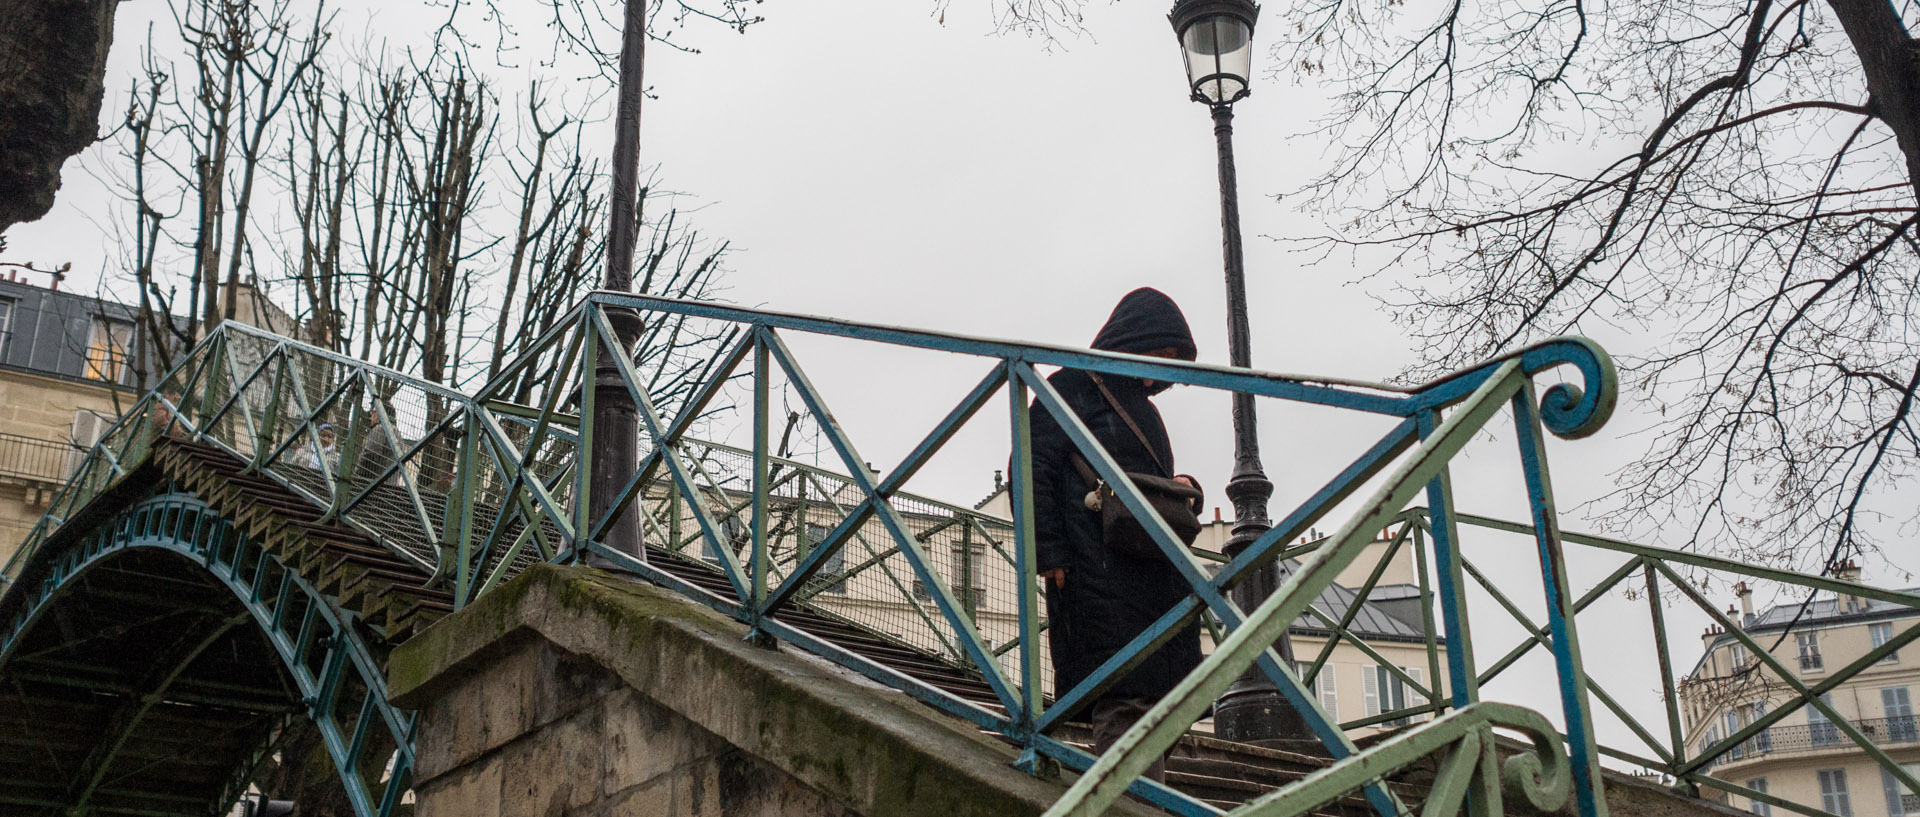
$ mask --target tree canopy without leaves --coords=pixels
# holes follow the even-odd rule
[[[173,28],[155,32],[144,47],[143,70],[98,169],[125,199],[112,220],[141,308],[141,338],[165,369],[175,354],[239,311],[235,300],[250,282],[290,311],[306,341],[440,383],[469,386],[490,377],[598,283],[607,220],[606,173],[583,141],[584,100],[555,99],[543,83],[503,88],[454,46],[418,53],[376,47],[352,56],[333,37],[338,19],[324,8],[299,8],[285,0],[173,0]],[[643,292],[701,299],[716,294],[727,245],[705,239],[672,209],[670,196],[657,196],[641,213]],[[718,339],[702,338],[637,351],[641,361],[693,371]],[[688,387],[669,376],[669,393]]]
[[[1920,373],[1916,191],[1920,189],[1920,63],[1910,34],[1920,10],[1909,0],[1705,0],[1398,2],[1312,0],[1289,6],[1262,31],[1279,33],[1278,70],[1337,88],[1335,162],[1301,193],[1335,225],[1332,234],[1308,240],[1322,249],[1385,248],[1407,272],[1385,298],[1423,344],[1428,372],[1479,359],[1549,336],[1570,333],[1646,337],[1646,347],[1622,358],[1632,394],[1652,399],[1660,420],[1643,459],[1621,472],[1608,517],[1695,546],[1805,567],[1829,565],[1885,536],[1886,492],[1920,464],[1914,401]]]

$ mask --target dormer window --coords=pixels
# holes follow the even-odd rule
[[[129,364],[135,327],[130,322],[101,317],[97,317],[94,322],[87,349],[85,377],[115,383],[125,382]]]
[[[4,361],[11,344],[13,316],[16,304],[15,300],[10,298],[0,298],[0,361]]]

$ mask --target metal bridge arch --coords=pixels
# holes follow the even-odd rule
[[[202,568],[232,593],[246,611],[226,624],[231,626],[251,621],[271,647],[299,693],[298,709],[315,725],[357,817],[387,817],[411,785],[415,716],[388,703],[382,666],[354,624],[354,613],[344,610],[195,495],[163,492],[141,501],[56,552],[39,554],[47,569],[33,586],[11,588],[26,595],[21,611],[0,632],[0,678],[9,672],[22,642],[59,599],[76,588],[88,571],[135,549],[157,549],[182,556]],[[370,785],[359,771],[377,745],[394,747],[385,778]],[[254,762],[245,762],[210,803],[218,807],[237,798],[251,780]],[[94,779],[75,781],[82,812],[106,765],[95,764]],[[131,703],[132,727],[163,696],[155,692]],[[128,735],[104,735],[107,762]]]

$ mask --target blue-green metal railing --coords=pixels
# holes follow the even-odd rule
[[[155,435],[166,433],[214,443],[419,566],[465,603],[536,560],[571,561],[592,553],[747,623],[755,637],[788,640],[1010,739],[1023,749],[1022,767],[1044,775],[1056,764],[1083,772],[1052,813],[1096,814],[1127,790],[1182,815],[1218,814],[1220,810],[1139,776],[1246,667],[1258,667],[1300,711],[1338,763],[1294,790],[1335,797],[1358,790],[1383,815],[1407,811],[1382,776],[1429,755],[1446,755],[1427,812],[1495,814],[1504,792],[1549,809],[1570,797],[1581,815],[1605,815],[1602,755],[1745,796],[1759,794],[1705,777],[1706,766],[1750,735],[1731,736],[1712,752],[1686,752],[1676,695],[1667,694],[1668,740],[1659,740],[1587,677],[1578,645],[1577,614],[1636,574],[1646,578],[1665,681],[1675,686],[1660,600],[1676,595],[1704,603],[1678,571],[1709,570],[1914,605],[1920,598],[1691,554],[1560,532],[1545,454],[1545,435],[1580,438],[1605,423],[1618,392],[1611,360],[1585,339],[1553,340],[1415,388],[1302,377],[614,293],[595,293],[471,396],[243,327],[223,326],[91,451],[18,557],[142,458]],[[1193,592],[1083,683],[1048,700],[1043,589],[1034,575],[1029,413],[1047,411],[1130,509],[1145,517],[1145,501],[1036,367],[1050,364],[1392,417],[1393,428],[1233,560],[1192,550],[1157,523],[1150,530]],[[968,356],[983,361],[983,375],[892,469],[873,473],[786,341],[794,333]],[[1097,758],[1047,733],[1196,619],[1216,630],[1216,650],[1109,752]],[[1392,531],[1385,554],[1355,596],[1366,598],[1395,552],[1409,547],[1417,558],[1430,687],[1386,659],[1353,624],[1358,602],[1342,613],[1315,604],[1384,531]],[[1003,394],[1012,449],[1009,520],[922,499],[901,490],[958,431]],[[970,701],[847,651],[774,616],[791,604],[805,604],[945,656],[992,688],[993,704]],[[1455,512],[1448,461],[1499,417],[1511,417],[1531,519],[1515,524]],[[593,457],[594,364],[606,353],[640,413],[642,463],[613,506],[594,512],[584,500]],[[1412,706],[1339,724],[1310,690],[1337,642],[1362,650],[1415,692]],[[1546,620],[1536,623],[1465,556],[1463,527],[1511,531],[1533,540]],[[654,325],[727,341],[705,365],[674,370],[663,356],[620,349],[605,313],[633,309]],[[1536,648],[1550,654],[1558,682],[1558,731],[1538,714],[1481,700],[1481,688]],[[714,595],[637,556],[608,549],[601,535],[624,513],[638,513],[647,544],[710,562],[731,590]],[[1477,661],[1467,599],[1484,590],[1531,635],[1492,664]],[[776,449],[775,382],[800,406],[837,467],[803,462]],[[1255,567],[1272,559],[1296,559],[1281,590],[1256,610],[1239,610],[1225,592]],[[1628,563],[1576,597],[1564,550],[1571,543],[1628,556]],[[1288,667],[1267,646],[1296,622],[1332,633],[1318,655]],[[734,447],[694,439],[721,407],[735,407],[753,442]],[[1597,711],[1625,718],[1646,752],[1601,747],[1593,731]],[[1234,813],[1301,815],[1325,799],[1286,794],[1258,799]],[[1345,729],[1436,716],[1359,753]],[[1531,736],[1534,749],[1501,762],[1490,730],[1497,727]],[[1352,514],[1331,538],[1290,548],[1309,529],[1341,508]],[[1535,376],[1569,367],[1579,381],[1535,392]],[[677,373],[692,371],[691,388],[664,388]],[[1890,651],[1920,635],[1912,628],[1887,643]],[[1837,672],[1802,699],[1831,688]]]

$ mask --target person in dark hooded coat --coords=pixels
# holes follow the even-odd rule
[[[1050,646],[1056,697],[1067,693],[1192,591],[1185,580],[1165,557],[1135,558],[1106,548],[1102,540],[1100,513],[1087,509],[1084,500],[1091,487],[1072,461],[1079,451],[1059,424],[1037,401],[1031,412],[1033,494],[1037,571],[1047,579]],[[1100,375],[1100,380],[1143,432],[1137,436],[1103,396],[1089,373],[1065,368],[1047,379],[1124,470],[1175,478],[1173,453],[1165,425],[1150,398],[1170,385],[1115,375]],[[1097,750],[1102,752],[1202,661],[1198,624],[1185,628],[1083,710],[1091,715]],[[1092,344],[1094,349],[1188,360],[1196,358],[1196,346],[1181,310],[1166,294],[1142,287],[1122,298]],[[1147,775],[1163,781],[1164,765],[1157,761]]]

